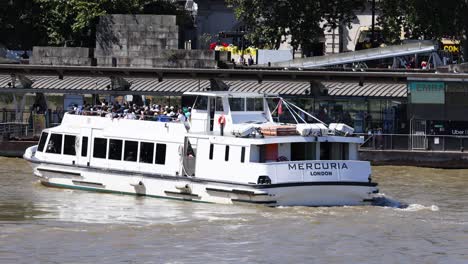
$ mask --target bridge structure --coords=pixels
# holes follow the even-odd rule
[[[57,76],[60,80],[67,76],[100,77],[118,77],[144,78],[157,79],[162,82],[165,79],[203,79],[208,80],[214,78],[225,80],[255,80],[260,82],[265,81],[353,81],[392,82],[400,83],[406,82],[408,78],[433,78],[468,79],[468,74],[462,73],[438,73],[434,71],[414,70],[384,70],[372,69],[360,71],[331,70],[327,69],[309,70],[292,69],[272,68],[264,67],[236,69],[211,69],[189,68],[152,68],[118,67],[80,66],[60,66],[38,65],[14,64],[0,64],[0,74],[6,75],[45,76]]]
[[[312,87],[326,88],[322,84],[342,88],[344,84],[353,87],[352,96],[395,95],[389,97],[400,97],[403,90],[406,98],[406,85],[408,81],[468,81],[468,73],[443,73],[425,70],[402,71],[380,70],[353,71],[333,70],[295,70],[275,68],[220,69],[158,68],[112,67],[80,66],[61,66],[10,64],[0,64],[0,93],[81,93],[102,94],[179,95],[186,91],[205,89],[210,89],[210,80],[217,80],[237,82],[236,86],[242,91],[257,92],[267,92],[296,95],[314,95]],[[341,91],[337,91],[334,95],[339,95]],[[399,92],[393,91],[397,86]]]
[[[300,68],[308,69],[312,68],[332,66],[348,64],[361,64],[370,61],[390,58],[394,58],[393,67],[398,66],[398,58],[406,56],[413,56],[419,54],[429,54],[429,61],[435,68],[443,64],[437,53],[438,46],[431,41],[417,41],[409,43],[368,49],[345,53],[340,53],[323,56],[317,56],[304,58],[300,58],[289,61],[273,63],[273,66],[277,67]]]

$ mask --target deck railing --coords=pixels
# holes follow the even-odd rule
[[[8,140],[12,138],[20,138],[29,137],[33,135],[32,131],[28,122],[7,122],[5,123],[0,123],[0,128],[1,140]]]

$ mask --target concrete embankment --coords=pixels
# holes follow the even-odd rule
[[[22,157],[22,156],[27,148],[29,147],[37,144],[37,141],[0,141],[0,156],[11,157]]]
[[[415,166],[437,168],[457,169],[468,168],[468,153],[462,152],[450,152],[446,151],[442,152],[434,151],[415,151],[393,150],[359,150],[360,159],[364,160],[371,161],[372,165],[390,165]]]

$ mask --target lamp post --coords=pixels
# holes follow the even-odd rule
[[[375,4],[376,0],[372,0],[372,5],[371,9],[372,13],[372,20],[371,33],[372,31],[371,39],[371,43],[374,43],[375,39]]]

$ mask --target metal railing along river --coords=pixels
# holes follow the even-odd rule
[[[357,134],[362,137],[363,137],[365,141],[359,148],[363,150],[396,150],[419,151],[451,151],[462,152],[466,149],[468,149],[468,136],[439,135],[401,134]]]

